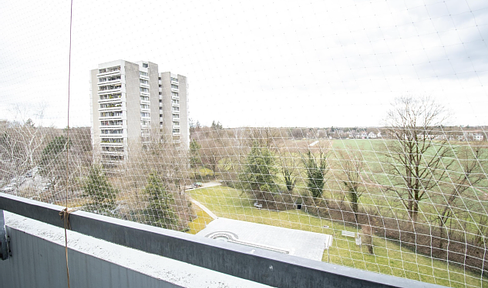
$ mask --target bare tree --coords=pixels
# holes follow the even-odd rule
[[[203,165],[207,168],[212,169],[214,178],[219,166],[219,162],[225,157],[228,139],[226,131],[223,129],[215,127],[213,128],[206,127],[201,129],[203,133],[199,133],[199,138],[195,140],[197,140],[201,146],[200,151],[200,158]]]
[[[30,170],[37,166],[41,157],[41,153],[45,146],[55,135],[55,128],[36,127],[31,120],[27,120],[22,124],[17,122],[11,123],[2,131],[0,131],[0,179],[7,182],[13,179],[22,177]],[[21,183],[17,181],[17,187]]]
[[[397,194],[405,207],[411,220],[416,223],[419,209],[419,203],[429,191],[438,185],[438,181],[446,177],[446,172],[453,162],[447,158],[452,155],[452,150],[446,143],[446,139],[434,139],[434,132],[436,128],[443,124],[447,117],[446,109],[429,98],[421,98],[403,97],[396,99],[387,115],[387,132],[392,139],[387,146],[386,156],[390,159],[391,172],[399,177],[393,179],[393,185],[388,188]]]
[[[361,153],[357,151],[353,151],[349,146],[345,151],[339,151],[339,162],[341,166],[344,177],[342,182],[346,188],[348,197],[352,205],[352,209],[354,213],[356,223],[358,223],[358,208],[359,200],[362,195],[361,187],[363,186],[364,180],[362,176],[363,166],[364,161]]]
[[[444,206],[439,213],[438,218],[440,222],[440,235],[439,248],[443,248],[446,223],[455,215],[455,204],[456,200],[460,199],[465,192],[482,181],[486,179],[480,159],[486,159],[486,147],[472,145],[468,147],[461,147],[456,154],[456,158],[462,172],[457,176],[451,176],[452,182],[450,182],[451,190],[446,199]]]

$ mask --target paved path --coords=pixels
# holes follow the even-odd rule
[[[206,207],[204,205],[197,201],[193,199],[191,199],[192,204],[193,203],[206,212],[209,216],[213,218],[213,220],[218,219],[218,216],[216,215]]]
[[[202,183],[202,187],[199,188],[204,188],[217,186],[221,186],[221,183],[219,182],[209,182],[205,183]]]
[[[219,182],[209,182],[205,183],[201,183],[202,185],[201,187],[195,188],[194,188],[190,185],[185,187],[187,191],[188,190],[194,190],[198,189],[212,187],[219,186],[223,185]]]
[[[193,203],[206,212],[209,216],[213,218],[213,220],[218,219],[218,216],[216,215],[201,203],[193,199],[191,199],[192,204]],[[202,187],[192,189],[190,190],[195,190],[205,188],[219,186],[222,184],[219,182],[208,182],[206,183],[202,183]]]

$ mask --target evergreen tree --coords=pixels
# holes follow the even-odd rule
[[[274,157],[267,147],[259,147],[259,145],[256,141],[248,154],[246,163],[243,170],[240,175],[240,179],[243,186],[246,190],[266,192],[272,192],[276,191],[275,177],[276,170]]]
[[[88,177],[85,181],[83,188],[84,192],[83,196],[90,198],[91,202],[87,206],[88,210],[101,214],[108,215],[112,214],[116,207],[116,197],[119,191],[110,184],[106,176],[103,172],[101,166],[97,165],[93,165],[90,170]]]
[[[67,137],[63,136],[59,136],[55,138],[43,149],[42,153],[41,166],[44,167],[48,165],[52,161],[56,160],[58,155],[62,152],[66,150],[68,145],[68,141]]]
[[[175,201],[173,195],[167,191],[162,180],[154,172],[149,175],[148,183],[143,191],[147,196],[149,201],[149,205],[144,211],[145,223],[154,226],[170,229],[177,229],[179,219],[173,208]]]
[[[318,198],[322,197],[323,191],[324,186],[326,181],[325,176],[327,174],[328,170],[326,159],[324,154],[321,151],[317,159],[309,150],[306,155],[306,157],[302,155],[302,161],[304,165],[306,172],[307,176],[306,181],[308,190],[309,190],[314,198]]]
[[[190,143],[190,164],[192,168],[198,167],[202,162],[200,155],[200,150],[201,146],[196,140],[192,140]]]

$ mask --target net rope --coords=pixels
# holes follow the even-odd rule
[[[214,10],[196,3],[189,7],[177,2],[168,7],[153,1],[141,3],[102,4],[90,15],[90,4],[80,2],[72,13],[73,47],[70,26],[69,67],[37,58],[39,52],[28,52],[18,63],[8,58],[0,72],[0,90],[8,107],[0,116],[0,192],[54,204],[95,213],[205,237],[216,234],[211,230],[227,220],[241,221],[234,242],[247,243],[325,262],[454,287],[480,287],[487,285],[488,189],[487,98],[487,4],[475,1],[418,1],[399,4],[391,1],[347,2],[328,6],[316,0],[306,4],[257,5],[213,3]],[[14,11],[17,5],[26,14],[19,19],[0,11],[0,23],[8,32],[13,26],[26,31],[41,26],[43,35],[55,35],[65,42],[69,34],[41,19],[68,7],[64,4],[39,7],[41,16],[23,4],[9,4],[4,11]],[[56,99],[62,88],[54,77],[68,74],[68,110],[56,101],[37,102],[33,97],[19,92],[21,85],[31,85]],[[14,57],[13,48],[34,46],[54,59],[63,57],[49,54],[67,48],[62,44],[48,45],[32,34],[32,39],[19,39],[0,45],[0,50]],[[129,116],[130,68],[139,73],[136,78],[137,116]],[[122,23],[106,28],[95,23],[106,23],[124,16],[133,20],[134,30]],[[152,61],[131,62],[146,57],[160,61],[156,82],[151,82]],[[313,240],[301,231],[314,232],[308,235],[332,236],[332,245]],[[204,10],[211,19],[197,27],[188,19],[197,17]],[[272,242],[258,242],[246,234],[261,233]],[[175,21],[137,17],[145,13],[164,16]],[[117,67],[116,58],[126,59],[119,72],[102,70]],[[276,227],[282,228],[283,238],[266,235]],[[156,119],[173,124],[169,129],[153,123]],[[173,68],[183,75],[169,73],[167,80],[162,72]],[[176,21],[173,14],[184,15],[188,21]],[[159,95],[165,88],[177,94]],[[23,77],[31,77],[33,82],[24,82]],[[250,222],[255,228],[246,230]],[[69,286],[68,256],[66,260]]]

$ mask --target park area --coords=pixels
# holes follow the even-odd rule
[[[425,190],[416,201],[416,222],[412,225],[406,190],[402,185],[403,177],[394,171],[399,167],[391,158],[394,141],[385,139],[303,139],[297,140],[275,137],[263,147],[269,147],[268,159],[273,157],[272,168],[267,171],[277,188],[266,194],[256,194],[249,183],[253,181],[242,177],[242,171],[235,171],[235,167],[241,168],[249,166],[252,150],[234,151],[220,158],[214,170],[201,166],[193,170],[194,176],[199,175],[201,179],[218,179],[225,185],[188,191],[191,197],[201,203],[219,217],[332,235],[334,240],[329,250],[324,252],[323,261],[411,279],[454,287],[479,287],[488,285],[488,280],[483,276],[483,261],[486,257],[487,218],[488,202],[486,170],[488,166],[488,156],[486,142],[473,143],[448,141],[432,141],[433,145],[424,152],[419,167],[430,173],[422,184]],[[305,158],[325,161],[323,194],[318,197],[313,196],[307,183],[308,178]],[[213,220],[201,209],[194,207],[197,217],[190,225],[190,233],[195,234]],[[288,168],[293,178],[293,189],[287,189],[287,174],[282,172]],[[356,183],[354,192],[358,198],[351,198],[350,181]],[[349,235],[359,235],[363,238],[362,246],[356,244],[357,239]],[[434,169],[428,166],[434,162],[438,164]],[[236,164],[236,155],[240,156],[240,164]],[[312,157],[307,158],[307,151],[311,151]],[[447,151],[439,158],[440,150]]]
[[[375,255],[370,255],[365,246],[357,246],[353,237],[342,236],[342,231],[357,232],[357,229],[343,223],[319,218],[306,213],[300,210],[274,211],[259,209],[253,206],[253,201],[234,188],[219,186],[197,189],[190,192],[192,198],[204,204],[207,208],[220,217],[307,231],[333,235],[333,243],[329,250],[324,252],[322,261],[371,271],[385,274],[453,287],[480,287],[488,285],[488,280],[481,278],[474,273],[466,272],[462,267],[439,260],[434,260],[429,257],[417,254],[407,247],[403,247],[396,241],[375,238]],[[190,225],[190,233],[195,234],[206,227],[213,219],[201,209],[194,207],[198,216]]]

